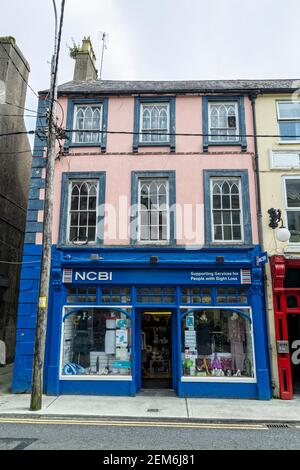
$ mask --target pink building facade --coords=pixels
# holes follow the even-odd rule
[[[66,131],[67,138],[61,144],[56,162],[52,261],[45,361],[45,394],[86,394],[135,395],[145,388],[171,388],[178,396],[254,398],[270,399],[270,385],[266,335],[262,268],[255,262],[260,252],[257,223],[256,183],[254,167],[253,114],[251,84],[243,82],[150,82],[74,81],[59,86],[58,122]],[[32,187],[28,213],[20,300],[16,360],[14,374],[14,392],[30,391],[41,250],[45,167],[45,144],[37,135],[34,149]],[[41,91],[39,112],[45,107],[46,94]],[[37,261],[31,265],[25,261]]]

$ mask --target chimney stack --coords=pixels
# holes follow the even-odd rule
[[[95,80],[97,79],[96,58],[91,42],[90,37],[84,37],[81,48],[74,54],[75,62],[74,74],[73,79],[75,81],[84,81]]]

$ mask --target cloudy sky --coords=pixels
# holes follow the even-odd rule
[[[204,0],[66,0],[65,17],[59,71],[59,83],[72,80],[74,62],[68,55],[67,44],[72,44],[72,37],[77,43],[86,35],[90,35],[93,40],[96,56],[100,59],[100,31],[106,31],[109,36],[108,48],[105,52],[103,79],[139,79],[143,80],[268,78],[300,78],[299,46],[300,42],[300,4],[298,0]],[[35,90],[41,90],[49,86],[49,64],[53,47],[54,22],[52,0],[9,0],[2,9],[0,20],[0,35],[14,35],[18,45],[31,65],[30,83]],[[36,108],[36,99],[28,89],[27,105]],[[59,8],[61,0],[56,0]]]

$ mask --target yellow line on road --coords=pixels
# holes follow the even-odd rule
[[[236,424],[214,423],[177,422],[153,421],[123,421],[101,420],[90,420],[82,419],[78,420],[66,419],[51,419],[37,418],[33,419],[27,418],[8,418],[0,418],[0,423],[13,424],[23,424],[65,425],[94,426],[107,426],[130,427],[160,427],[179,428],[202,429],[226,429],[249,430],[265,430],[269,428],[261,424]]]

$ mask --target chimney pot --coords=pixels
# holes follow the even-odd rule
[[[84,81],[95,80],[97,79],[96,58],[92,45],[90,37],[84,37],[82,41],[82,45],[80,49],[75,56],[75,63],[73,81]]]

